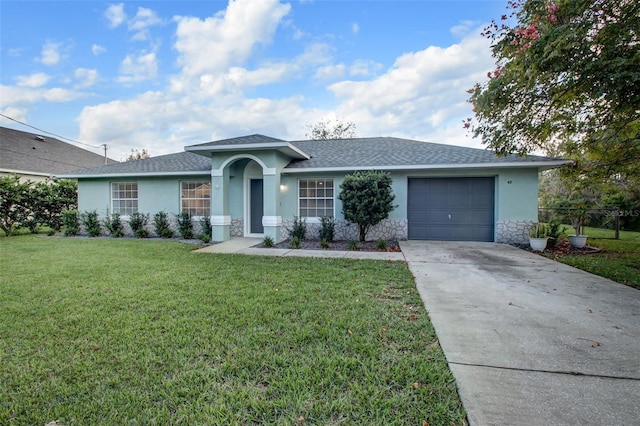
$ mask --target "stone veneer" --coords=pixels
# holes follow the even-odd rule
[[[233,237],[243,237],[244,235],[244,220],[241,218],[231,218],[230,231],[230,236]]]
[[[373,241],[381,239],[392,240],[406,240],[408,233],[408,222],[405,220],[385,220],[380,223],[369,230],[367,234],[367,240]],[[335,227],[335,240],[358,240],[358,226],[343,220],[337,220]],[[307,223],[307,237],[311,239],[317,239],[319,231],[321,228],[321,223]],[[281,239],[289,239],[289,230],[293,225],[293,219],[283,219],[281,230]]]
[[[527,244],[529,241],[529,231],[537,222],[529,220],[525,220],[521,221],[498,221],[496,224],[496,242],[508,244]]]

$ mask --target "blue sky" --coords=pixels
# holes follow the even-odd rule
[[[1,1],[0,6],[0,113],[54,133],[92,145],[109,144],[109,157],[123,160],[132,149],[147,149],[152,156],[183,150],[184,145],[256,133],[289,140],[304,139],[310,123],[339,119],[355,122],[359,136],[397,136],[444,143],[481,147],[462,127],[462,119],[473,115],[465,92],[494,68],[488,41],[479,34],[484,25],[504,13],[506,1],[341,1],[313,0],[288,2],[275,0],[110,2],[94,1]],[[1,125],[29,131],[26,127],[0,117]]]

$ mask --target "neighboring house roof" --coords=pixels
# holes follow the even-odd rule
[[[211,153],[220,152],[256,151],[275,149],[288,155],[292,160],[283,171],[291,173],[363,170],[368,169],[391,170],[526,167],[535,167],[541,169],[553,168],[568,163],[563,159],[538,156],[519,157],[515,155],[497,157],[494,152],[488,150],[417,141],[392,137],[382,137],[328,140],[285,141],[261,135],[252,135],[242,137],[204,143],[185,147],[185,152],[76,171],[63,177],[116,177],[137,176],[207,174],[211,172]]]
[[[97,176],[104,177],[121,177],[145,175],[150,176],[193,175],[211,175],[211,159],[194,153],[186,152],[178,153],[123,162],[111,165],[105,165],[97,167],[78,170],[59,176],[68,178],[91,177]]]
[[[92,167],[105,164],[104,156],[86,150],[54,138],[21,131],[0,126],[0,172],[15,173],[23,175],[50,176],[61,174],[82,168]],[[117,163],[113,160],[107,159],[110,164]]]

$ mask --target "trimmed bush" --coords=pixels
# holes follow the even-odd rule
[[[191,216],[188,212],[184,211],[177,215],[176,216],[176,220],[178,224],[179,231],[183,239],[192,239],[194,235],[192,220]]]
[[[170,226],[169,219],[169,215],[164,211],[160,211],[154,215],[154,221],[153,221],[156,234],[163,238],[173,238],[174,233]]]
[[[87,234],[91,237],[95,237],[99,236],[101,231],[99,218],[96,210],[94,210],[89,212],[85,212],[81,214],[81,220]]]
[[[111,216],[105,219],[103,223],[104,227],[108,230],[111,236],[115,238],[121,238],[124,234],[124,230],[122,222],[121,223],[120,213],[116,212],[111,214]]]
[[[305,219],[294,216],[293,224],[291,229],[289,229],[290,238],[297,238],[300,242],[304,240],[306,236],[307,229],[307,225]]]
[[[333,242],[335,237],[335,218],[328,216],[322,216],[320,219],[321,223],[321,227],[319,231],[319,240],[327,242]]]
[[[144,214],[139,212],[131,213],[130,222],[130,226],[135,237],[140,238],[146,238],[150,235],[146,228],[149,218],[149,214]]]
[[[199,239],[205,243],[207,243],[211,241],[212,235],[212,228],[210,215],[205,217],[201,217],[200,220],[200,228],[201,233],[199,237]]]
[[[80,230],[79,227],[79,215],[77,210],[73,209],[67,209],[62,212],[62,222],[65,229],[63,234],[66,236],[73,236],[78,235]]]

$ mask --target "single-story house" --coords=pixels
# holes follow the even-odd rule
[[[567,160],[538,156],[515,156],[497,157],[492,151],[389,137],[356,138],[352,139],[287,141],[257,134],[187,146],[184,152],[81,170],[58,176],[79,180],[79,211],[97,210],[104,217],[109,212],[118,212],[125,217],[133,212],[154,213],[164,211],[173,214],[187,211],[195,218],[209,216],[213,229],[212,241],[223,241],[233,237],[271,237],[276,243],[285,239],[295,217],[305,218],[311,233],[317,230],[320,216],[333,216],[337,222],[336,235],[339,239],[357,238],[357,226],[344,221],[338,196],[345,175],[358,170],[381,170],[391,174],[396,206],[388,219],[370,231],[368,239],[382,238],[511,242],[527,242],[527,232],[538,218],[538,176],[540,171],[565,165]]]

